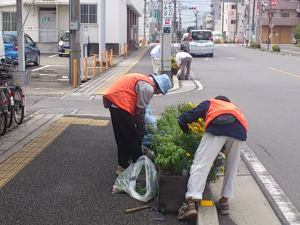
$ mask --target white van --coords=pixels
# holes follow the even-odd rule
[[[188,52],[192,55],[207,55],[211,57],[213,57],[214,51],[214,46],[212,38],[212,31],[210,30],[191,30],[189,36],[188,48]]]
[[[0,35],[0,62],[3,63],[5,62],[5,52],[3,38],[1,32]]]

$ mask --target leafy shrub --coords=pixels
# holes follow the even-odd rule
[[[192,164],[193,157],[198,147],[204,132],[204,123],[202,119],[192,123],[188,124],[190,132],[188,133],[183,133],[178,124],[177,119],[182,113],[195,107],[196,106],[188,102],[187,104],[179,104],[175,106],[171,106],[166,108],[157,122],[158,129],[152,133],[151,148],[155,153],[155,163],[161,170],[164,175],[181,175],[184,170],[189,170]],[[215,161],[209,174],[207,182],[209,183],[215,181],[218,177],[218,173],[222,170],[224,162],[224,158],[220,154]]]
[[[300,24],[299,23],[296,27],[295,26],[293,30],[293,34],[295,38],[296,39],[300,39]]]
[[[261,47],[261,45],[260,44],[255,42],[251,42],[250,45],[251,48],[260,49]]]
[[[275,52],[280,52],[280,47],[277,45],[272,45],[272,50]]]
[[[171,60],[171,71],[172,75],[176,75],[178,71],[178,69],[175,57],[172,57]]]

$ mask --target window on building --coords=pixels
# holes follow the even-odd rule
[[[14,31],[18,30],[16,28],[16,12],[3,12],[2,15],[2,30],[5,31]]]
[[[236,24],[236,20],[231,20],[231,24]]]
[[[236,5],[231,5],[231,9],[236,9]]]
[[[80,14],[81,22],[82,23],[97,23],[97,5],[93,4],[81,4]]]

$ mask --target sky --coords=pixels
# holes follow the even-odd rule
[[[209,0],[178,0],[179,5],[181,5],[182,26],[185,28],[186,28],[189,26],[195,26],[195,17],[194,10],[188,8],[194,6],[199,10],[198,25],[201,24],[202,17],[205,12],[209,12],[210,11],[210,7],[211,1]]]

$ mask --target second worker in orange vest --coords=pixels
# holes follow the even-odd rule
[[[205,125],[205,133],[195,154],[190,171],[190,175],[187,188],[187,191],[185,195],[186,201],[179,210],[178,219],[191,219],[197,217],[197,212],[195,206],[195,202],[201,200],[207,179],[211,166],[218,155],[224,146],[226,155],[225,166],[225,171],[221,198],[218,203],[220,214],[224,215],[229,214],[229,208],[228,199],[233,197],[235,181],[237,176],[237,172],[239,164],[241,151],[243,142],[245,142],[247,137],[247,122],[244,116],[238,107],[231,103],[229,99],[225,96],[218,96],[214,99],[212,99],[201,102],[198,106],[191,110],[184,113],[178,118],[178,122],[181,128],[184,132],[188,132],[188,123],[192,123],[200,118],[204,119]]]
[[[123,76],[112,85],[104,94],[103,99],[104,106],[110,110],[111,118],[116,141],[118,149],[118,166],[116,171],[116,175],[121,174],[128,166],[130,161],[135,162],[142,154],[141,141],[145,133],[145,110],[154,94],[166,94],[167,92],[172,86],[169,76],[165,74],[161,75],[145,75],[136,73],[132,73]]]

